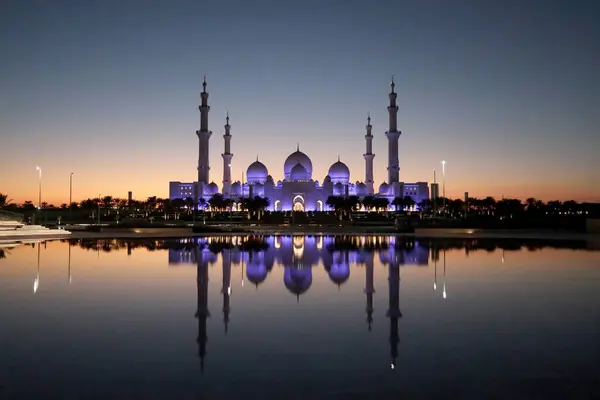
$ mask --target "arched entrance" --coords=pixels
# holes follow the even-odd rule
[[[318,211],[322,212],[323,210],[323,201],[321,200],[317,200],[317,211]]]
[[[296,195],[293,199],[292,203],[293,207],[292,206],[293,211],[300,211],[304,212],[305,210],[305,203],[304,198],[300,195]]]
[[[274,211],[282,211],[281,208],[281,202],[280,200],[276,200],[274,204]]]

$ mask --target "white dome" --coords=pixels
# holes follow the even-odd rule
[[[307,179],[312,179],[312,163],[309,157],[305,154],[298,150],[291,154],[287,158],[284,163],[284,179],[291,179],[290,175],[292,170],[297,164],[301,164],[304,168],[307,175]]]
[[[258,182],[262,183],[266,182],[268,174],[268,170],[264,164],[257,160],[251,164],[248,168],[246,173],[246,177],[247,181],[253,183]]]
[[[215,182],[211,182],[208,186],[208,190],[209,194],[213,195],[218,193],[219,189],[216,183]]]
[[[307,170],[306,169],[302,164],[298,163],[291,169],[290,174],[290,179],[294,181],[304,180],[308,180],[309,179]]]
[[[356,192],[358,196],[364,196],[368,194],[368,189],[365,183],[358,183],[356,186]]]
[[[231,186],[231,194],[234,195],[239,196],[241,192],[241,186],[240,182],[235,181]]]
[[[332,181],[345,181],[346,184],[349,180],[350,174],[349,168],[342,162],[339,160],[330,166],[328,174]]]
[[[390,189],[389,185],[387,183],[383,182],[379,187],[379,194],[388,194]]]

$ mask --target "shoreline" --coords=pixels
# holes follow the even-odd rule
[[[305,235],[344,236],[398,236],[433,239],[513,239],[558,240],[575,240],[600,243],[600,234],[592,233],[534,230],[497,230],[475,229],[444,229],[440,228],[424,229],[417,229],[413,232],[407,233],[383,230],[379,232],[375,229],[356,230],[340,229],[328,229],[320,230],[308,227],[304,229],[295,227],[294,229],[255,229],[244,232],[210,232],[194,233],[191,228],[146,228],[109,230],[102,232],[74,231],[69,234],[60,234],[0,236],[0,242],[21,242],[55,240],[100,239],[142,239],[146,238],[159,239],[190,237],[259,235],[270,236]]]

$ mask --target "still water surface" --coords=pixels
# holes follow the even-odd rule
[[[132,241],[107,240],[51,241],[0,249],[0,398],[47,397],[80,398],[241,398],[371,398],[377,396],[423,398],[587,398],[600,394],[595,381],[600,374],[600,254],[583,243],[418,240],[387,237],[242,237]]]

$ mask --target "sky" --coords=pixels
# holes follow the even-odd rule
[[[343,1],[248,1],[60,0],[55,1],[13,0],[0,4],[0,191],[16,202],[38,199],[38,164],[42,170],[42,201],[58,205],[69,201],[69,178],[73,172],[73,200],[106,195],[144,199],[149,196],[168,197],[168,181],[193,181],[196,177],[201,82],[205,73],[208,81],[211,179],[221,186],[224,119],[229,110],[232,137],[232,174],[236,180],[258,156],[276,181],[283,178],[283,162],[298,146],[313,160],[313,178],[321,182],[338,156],[350,167],[352,182],[365,180],[365,129],[367,113],[372,113],[375,186],[387,180],[387,109],[391,75],[395,75],[398,104],[400,179],[405,182],[432,181],[434,168],[441,180],[441,160],[446,160],[445,184],[447,197],[484,196],[590,201],[600,201],[600,112],[600,4],[592,1],[483,0]]]

